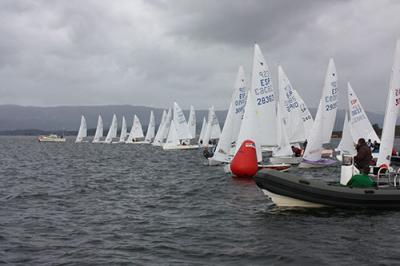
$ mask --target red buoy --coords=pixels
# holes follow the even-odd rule
[[[244,178],[251,178],[257,173],[258,169],[258,164],[257,160],[256,147],[254,142],[250,140],[245,140],[231,162],[230,167],[233,175],[237,177]]]

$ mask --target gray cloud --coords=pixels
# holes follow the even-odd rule
[[[400,34],[400,4],[396,1],[355,0],[351,1],[265,1],[259,0],[237,1],[166,1],[160,0],[138,1],[22,1],[6,0],[0,2],[0,85],[0,103],[8,103],[30,105],[137,104],[166,107],[176,100],[185,108],[192,104],[199,108],[215,105],[219,109],[227,107],[237,69],[240,64],[245,66],[246,73],[249,78],[254,41],[259,43],[274,75],[278,63],[282,64],[293,84],[300,92],[310,107],[317,105],[329,56],[334,56],[337,66],[342,99],[344,99],[347,81],[351,82],[365,107],[371,111],[383,112],[393,56],[395,41]]]

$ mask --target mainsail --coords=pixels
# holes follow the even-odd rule
[[[114,113],[112,120],[108,133],[105,140],[105,143],[111,143],[113,139],[117,137],[117,119],[115,114]]]
[[[125,118],[123,115],[122,120],[122,124],[120,136],[119,142],[123,143],[123,141],[124,143],[127,135],[127,127]]]
[[[98,121],[95,134],[93,141],[93,143],[95,143],[100,142],[102,137],[103,137],[103,121],[101,115],[99,115],[98,120]]]
[[[77,143],[79,143],[83,141],[83,138],[87,137],[87,125],[85,117],[82,114],[81,119],[80,127],[78,133],[78,134],[75,141]]]
[[[383,127],[382,136],[378,158],[377,163],[378,166],[385,164],[389,167],[391,158],[394,141],[395,133],[395,128],[400,106],[400,39],[397,39],[396,47],[392,69],[389,91],[386,104],[386,109]]]
[[[145,141],[149,143],[150,143],[155,136],[155,119],[153,111],[151,111],[150,116],[149,122],[146,134]]]
[[[217,161],[224,162],[229,162],[235,150],[236,142],[240,129],[241,122],[243,117],[246,100],[246,86],[245,81],[244,70],[242,66],[240,66],[237,75],[231,100],[226,118],[218,144],[214,153],[213,159]]]

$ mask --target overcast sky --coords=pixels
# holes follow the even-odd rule
[[[277,65],[281,64],[292,83],[310,107],[317,107],[329,57],[334,56],[338,73],[341,107],[345,106],[346,84],[349,80],[367,111],[384,112],[396,38],[400,36],[400,1],[392,0],[315,1],[225,0],[172,0],[135,0],[101,1],[95,0],[35,1],[1,0],[0,5],[0,104],[16,104],[41,106],[74,105],[125,104],[167,107],[177,100],[184,109],[192,104],[198,109],[213,105],[218,109],[227,108],[238,66],[243,65],[248,79],[250,78],[254,41],[259,44],[274,75],[276,84]]]

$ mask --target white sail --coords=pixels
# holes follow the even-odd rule
[[[105,143],[111,143],[113,139],[117,137],[117,119],[115,114],[114,113],[112,120],[108,133],[105,140]]]
[[[283,122],[283,127],[286,134],[288,138],[291,143],[300,142],[305,142],[306,136],[303,124],[302,112],[300,108],[300,105],[297,99],[295,91],[292,86],[289,80],[282,67],[278,66],[279,99],[281,111],[281,118]],[[280,130],[276,131],[279,135]],[[278,147],[279,145],[279,139],[278,141]]]
[[[395,52],[394,59],[391,76],[390,83],[389,91],[386,104],[386,109],[383,127],[382,133],[382,137],[379,152],[377,163],[378,167],[383,164],[390,165],[391,156],[394,142],[395,132],[395,128],[398,114],[400,106],[400,39],[398,39],[396,44],[396,48]]]
[[[277,146],[276,129],[276,107],[274,91],[272,84],[271,75],[270,71],[262,53],[258,45],[255,44],[253,64],[251,89],[252,93],[248,95],[254,96],[254,102],[257,113],[258,124],[257,131],[259,138],[260,146]]]
[[[261,148],[258,137],[257,131],[259,127],[258,120],[259,122],[259,115],[257,112],[256,107],[254,101],[254,96],[252,91],[248,91],[248,95],[247,97],[245,109],[237,141],[235,154],[240,148],[240,147],[245,140],[250,140],[254,142],[256,147],[257,161],[260,162],[262,161],[262,157]]]
[[[213,106],[209,108],[206,130],[203,139],[203,145],[208,145],[210,140],[213,139],[218,139],[220,135],[221,131],[220,130],[219,123],[214,110],[214,108]],[[218,131],[219,128],[219,133]]]
[[[318,113],[321,113],[324,126],[323,125],[322,135],[323,143],[330,143],[332,133],[336,118],[338,97],[337,77],[336,68],[332,57],[329,62],[328,69],[326,76],[323,93],[318,111]]]
[[[175,124],[176,124],[172,119],[171,125],[170,125],[168,134],[167,139],[164,145],[162,146],[167,147],[175,147],[179,145],[180,143],[177,130],[176,131]]]
[[[370,138],[373,143],[375,141],[380,142],[380,140],[372,126],[357,96],[348,82],[348,96],[350,115],[350,120],[352,132],[353,139],[356,143],[360,138],[364,138],[366,141]]]
[[[174,102],[174,116],[173,120],[175,124],[175,128],[177,132],[178,136],[179,139],[182,140],[187,139],[191,139],[193,138],[191,134],[190,133],[188,125],[186,119],[182,110],[176,102]]]
[[[195,110],[193,106],[190,106],[190,110],[188,122],[189,131],[193,139],[194,138],[196,137],[196,117]]]
[[[203,120],[201,129],[198,142],[200,146],[201,145],[204,144],[203,139],[205,135],[205,132],[207,128],[207,122],[205,117],[203,117]]]
[[[209,138],[214,139],[219,139],[221,134],[221,130],[220,126],[219,121],[214,111],[214,119],[212,120],[211,137]]]
[[[310,112],[305,103],[299,94],[295,89],[294,92],[294,93],[298,103],[299,103],[300,108],[301,116],[303,122],[302,126],[304,134],[305,134],[305,139],[308,139],[312,129],[314,121]]]
[[[236,145],[237,136],[238,136],[246,102],[246,89],[244,71],[242,66],[240,66],[238,72],[234,86],[234,90],[232,96],[229,108],[218,144],[214,153],[213,159],[217,161],[224,162],[229,162],[231,157],[235,150],[233,149]]]
[[[98,121],[95,134],[93,141],[93,143],[95,143],[100,142],[102,137],[103,137],[103,121],[101,115],[99,115],[98,120]]]
[[[161,121],[156,134],[155,136],[152,144],[158,146],[162,144],[163,140],[164,133],[163,132],[164,127],[165,129],[165,124],[167,116],[167,114],[165,110],[164,110],[162,114],[162,116]]]
[[[139,119],[135,114],[134,117],[132,127],[129,135],[126,141],[126,143],[131,143],[138,140],[139,139],[144,137],[142,126]]]
[[[149,143],[150,143],[155,136],[155,119],[153,111],[151,111],[150,116],[149,122],[146,134],[145,141]]]
[[[82,114],[81,119],[81,121],[79,129],[78,134],[75,141],[77,143],[79,143],[83,141],[83,138],[87,137],[87,125],[85,117]]]
[[[322,147],[323,143],[327,143],[331,141],[330,140],[335,120],[337,108],[337,96],[338,92],[337,85],[337,78],[336,69],[332,57],[329,62],[328,68],[326,73],[322,96],[319,105],[314,123],[308,140],[308,144],[305,150],[303,158],[310,161],[319,161],[321,158]]]
[[[289,140],[287,133],[287,130],[288,126],[284,123],[287,123],[286,118],[281,114],[284,112],[280,102],[278,100],[277,105],[277,140],[278,146],[273,150],[273,154],[275,157],[288,156],[294,155],[293,154]]]
[[[341,140],[337,148],[339,150],[343,153],[351,154],[352,155],[356,154],[355,145],[355,143],[353,139],[351,125],[349,121],[347,112],[346,111],[344,122]]]
[[[127,136],[127,127],[125,118],[123,115],[122,120],[122,124],[120,136],[119,142],[125,142],[125,140]]]
[[[163,130],[163,141],[167,138],[171,124],[172,120],[172,112],[170,108],[167,113],[165,124],[165,126]]]

